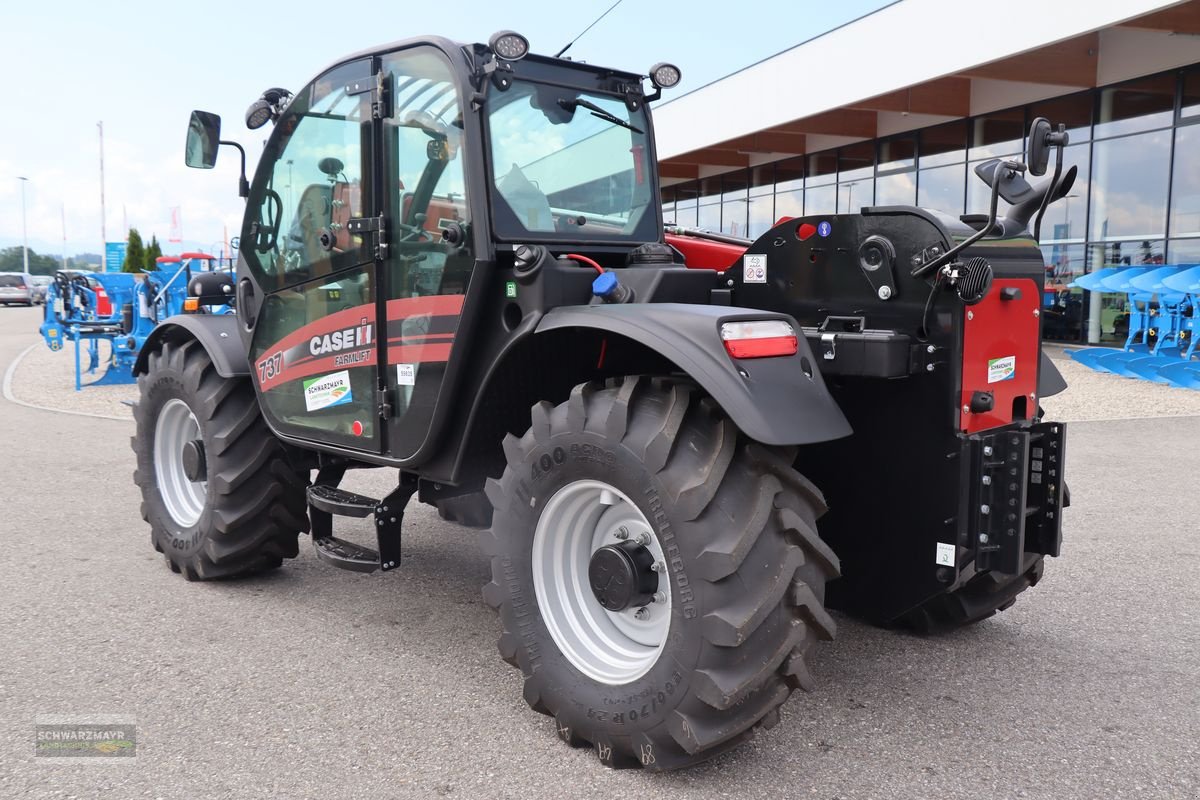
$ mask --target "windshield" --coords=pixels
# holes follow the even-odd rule
[[[655,241],[659,238],[654,187],[655,174],[648,150],[648,120],[642,108],[631,112],[622,98],[570,88],[515,80],[506,92],[491,87],[487,104],[493,186],[494,226],[498,237],[512,239],[604,240],[618,237],[636,241]]]
[[[0,287],[11,288],[17,288],[24,287],[24,281],[21,275],[17,274],[0,274]]]

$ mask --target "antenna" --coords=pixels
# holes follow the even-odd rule
[[[565,46],[555,54],[555,58],[561,57],[572,45],[620,4],[624,0],[616,0],[616,2],[600,15]]]

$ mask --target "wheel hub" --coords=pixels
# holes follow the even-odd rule
[[[594,552],[588,565],[588,580],[593,594],[602,607],[611,612],[623,611],[633,606],[645,606],[653,601],[658,585],[658,575],[652,570],[656,559],[647,547],[629,541],[618,544],[603,546]]]
[[[197,438],[189,441],[184,444],[181,455],[184,473],[188,480],[195,482],[205,480],[207,471],[205,451],[203,441]]]
[[[592,680],[618,687],[636,681],[652,669],[667,644],[672,622],[672,593],[664,549],[651,523],[627,494],[601,480],[584,479],[571,482],[556,491],[542,509],[535,529],[531,555],[535,595],[545,625],[556,646],[573,666]]]

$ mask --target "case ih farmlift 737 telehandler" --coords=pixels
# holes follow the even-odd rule
[[[806,659],[815,642],[835,635],[827,604],[875,621],[941,629],[966,624],[1001,610],[1041,577],[1043,558],[1059,551],[1064,427],[1040,420],[1039,399],[1065,385],[1041,352],[1039,312],[1044,266],[1035,238],[1041,211],[1068,190],[1074,173],[1059,175],[1065,134],[1039,119],[1031,130],[1027,170],[1040,175],[1058,146],[1055,176],[1038,190],[1025,183],[1023,163],[994,161],[976,171],[992,186],[990,214],[959,219],[907,206],[785,220],[753,242],[663,227],[649,104],[681,77],[673,65],[657,64],[648,76],[529,54],[525,38],[505,31],[484,46],[428,37],[348,56],[297,92],[270,88],[246,113],[250,128],[274,124],[247,195],[234,315],[176,316],[155,329],[138,357],[137,480],[154,546],[188,579],[226,578],[273,568],[297,554],[299,534],[310,533],[318,557],[361,572],[400,566],[403,511],[413,494],[454,520],[478,526],[494,577],[482,592],[501,617],[500,654],[524,674],[524,697],[570,745],[590,745],[606,765],[671,769],[712,757],[773,723],[792,689],[813,687]],[[196,111],[188,131],[188,164],[212,168],[220,142],[219,117]],[[378,501],[337,488],[347,469],[398,469],[395,491]],[[377,550],[335,538],[331,520],[338,515],[372,518]],[[997,220],[998,196],[1013,205]]]

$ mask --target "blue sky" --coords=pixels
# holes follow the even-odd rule
[[[169,253],[170,208],[181,207],[185,248],[216,248],[225,234],[236,236],[243,206],[236,193],[237,155],[224,148],[215,171],[188,170],[181,161],[189,111],[196,107],[222,114],[225,136],[245,145],[251,174],[266,130],[249,132],[242,122],[245,109],[269,85],[298,89],[327,64],[347,53],[420,34],[436,34],[463,41],[484,41],[494,31],[508,27],[527,35],[535,52],[553,54],[611,4],[613,0],[533,1],[458,0],[452,3],[391,2],[359,6],[301,1],[270,3],[217,1],[171,4],[138,0],[113,4],[69,0],[55,3],[21,3],[5,10],[5,43],[0,49],[0,73],[6,76],[0,132],[0,247],[21,244],[21,176],[25,176],[29,245],[38,252],[62,253],[64,208],[67,254],[101,249],[98,121],[104,121],[107,239],[124,239],[125,221],[148,238],[156,233]],[[643,69],[663,59],[680,65],[684,75],[681,94],[888,4],[888,0],[840,0],[837,4],[807,0],[699,0],[689,3],[625,0],[568,51],[574,58],[626,69]],[[837,79],[833,67],[827,74],[796,77],[797,82]]]

